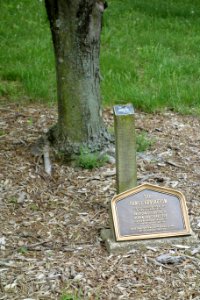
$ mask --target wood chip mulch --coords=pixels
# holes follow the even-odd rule
[[[30,147],[38,138],[45,131],[56,122],[56,108],[48,108],[40,104],[25,105],[9,104],[2,103],[0,110],[0,261],[0,299],[21,300],[66,299],[125,299],[159,299],[196,299],[200,299],[200,245],[175,245],[163,248],[159,247],[155,248],[147,247],[122,255],[109,255],[100,237],[100,229],[109,227],[108,203],[115,194],[115,165],[109,164],[91,171],[65,165],[58,161],[52,160],[53,172],[51,177],[45,173],[42,157],[31,156]],[[183,116],[170,112],[155,115],[136,112],[136,132],[146,131],[149,138],[154,141],[151,149],[144,153],[139,153],[137,158],[138,172],[138,183],[147,182],[178,189],[184,193],[186,197],[190,220],[193,231],[200,236],[200,119],[192,116]],[[176,264],[168,264],[158,263],[156,258],[164,254],[185,257]],[[113,126],[113,117],[110,107],[104,111],[105,122],[109,126]],[[69,298],[70,293],[75,296]]]

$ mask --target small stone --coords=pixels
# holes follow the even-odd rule
[[[5,250],[6,240],[4,236],[2,237],[0,237],[0,250]]]
[[[110,164],[115,164],[115,158],[113,156],[109,155],[107,155],[107,159]]]
[[[78,281],[82,279],[83,278],[83,274],[80,273],[78,274],[74,277],[75,282],[76,281]]]
[[[156,261],[162,264],[178,264],[183,262],[186,258],[183,256],[175,256],[168,254],[163,254],[161,255],[157,257],[156,256]]]
[[[177,187],[179,183],[178,181],[171,181],[170,183],[172,187],[173,188]]]
[[[200,247],[198,247],[196,248],[191,251],[191,255],[196,255],[194,254],[200,253]]]
[[[19,241],[18,244],[19,248],[20,247],[24,246],[24,242],[23,241]]]
[[[26,197],[26,193],[24,192],[23,192],[19,194],[17,201],[18,204],[21,204],[25,201]]]
[[[37,279],[39,280],[44,279],[45,275],[42,273],[38,273],[36,276]]]

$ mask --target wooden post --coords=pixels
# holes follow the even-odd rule
[[[117,194],[137,186],[137,179],[136,156],[136,142],[135,125],[134,108],[130,103],[126,105],[118,105],[113,107],[114,113],[115,137],[116,164],[116,172]]]

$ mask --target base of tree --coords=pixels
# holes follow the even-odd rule
[[[40,137],[37,141],[31,148],[31,153],[36,156],[43,155],[43,151],[44,147],[48,144],[53,150],[53,152],[62,154],[62,157],[64,157],[65,161],[72,161],[76,156],[80,154],[81,149],[88,149],[91,153],[96,152],[101,152],[102,150],[109,149],[114,143],[114,138],[107,132],[106,128],[102,128],[98,136],[92,139],[90,139],[86,142],[78,143],[74,143],[70,142],[66,136],[60,135],[57,124],[52,127],[49,130],[46,134]]]
[[[50,128],[47,134],[47,138],[51,146],[55,149],[63,153],[69,160],[73,159],[73,156],[79,154],[81,149],[85,148],[89,149],[90,152],[96,152],[108,147],[114,141],[112,136],[108,133],[106,129],[104,128],[101,129],[99,135],[92,139],[90,139],[86,142],[78,143],[71,142],[67,137],[60,134],[58,128],[57,124]]]

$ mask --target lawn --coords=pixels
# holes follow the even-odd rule
[[[156,112],[167,108],[183,113],[200,113],[200,91],[199,87],[200,67],[200,37],[199,33],[200,27],[199,23],[200,17],[200,3],[196,0],[171,0],[167,1],[161,0],[146,1],[142,0],[109,0],[104,16],[101,44],[101,83],[102,97],[104,105],[132,102],[135,107],[150,112]],[[0,8],[1,20],[0,35],[1,39],[0,60],[0,94],[10,99],[18,100],[26,98],[30,101],[38,101],[50,103],[56,102],[56,86],[53,51],[51,42],[51,38],[43,1],[32,1],[9,0],[1,1]]]

